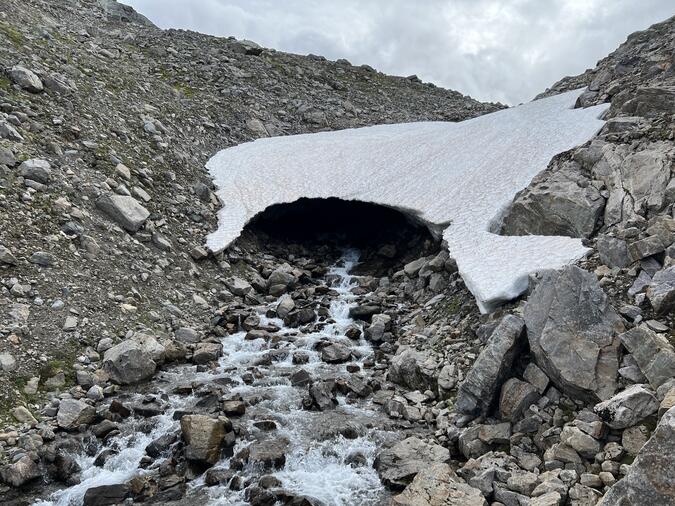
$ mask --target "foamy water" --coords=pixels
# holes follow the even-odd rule
[[[356,357],[354,364],[372,355],[372,348],[363,338],[356,342],[344,336],[345,330],[356,323],[349,317],[349,310],[356,302],[351,290],[355,285],[349,272],[358,261],[358,252],[350,251],[328,272],[328,279],[337,278],[331,287],[340,295],[331,301],[329,309],[331,323],[327,323],[320,332],[305,334],[285,327],[281,318],[267,318],[264,314],[268,308],[276,308],[276,302],[260,309],[261,324],[281,327],[277,335],[299,334],[292,339],[273,345],[263,339],[245,340],[246,332],[240,332],[222,338],[223,354],[215,371],[197,372],[195,366],[185,365],[161,373],[160,379],[165,382],[164,390],[170,393],[175,386],[192,382],[205,385],[225,377],[234,383],[227,395],[241,395],[244,399],[254,397],[262,399],[248,407],[245,419],[240,420],[251,434],[256,432],[253,421],[268,419],[274,420],[278,427],[271,437],[285,437],[289,442],[284,468],[273,473],[289,492],[314,498],[327,505],[380,504],[388,496],[372,466],[379,445],[394,435],[375,428],[381,415],[365,400],[353,405],[340,396],[338,406],[333,410],[322,412],[302,410],[302,400],[307,394],[306,387],[291,387],[289,376],[301,366],[314,378],[345,376],[345,364],[324,364],[314,346],[319,340],[327,338],[349,345]],[[124,483],[134,476],[151,471],[138,468],[148,444],[162,435],[179,431],[179,422],[172,419],[175,409],[190,409],[198,399],[193,396],[170,395],[168,404],[172,410],[151,419],[132,419],[121,424],[122,434],[100,448],[115,447],[120,450],[101,467],[93,466],[95,457],[77,456],[77,460],[83,470],[81,484],[54,493],[49,499],[36,502],[37,506],[72,506],[81,504],[86,490],[97,486]],[[215,505],[235,505],[246,504],[243,491],[232,491],[226,486],[205,487],[202,476],[189,484],[188,494],[201,494],[200,503]],[[257,365],[256,369],[261,373],[251,384],[245,384],[241,377],[278,345],[288,352],[285,357],[268,365]],[[342,421],[352,423],[358,432],[357,438],[348,439],[339,433]],[[309,362],[300,366],[292,364],[292,354],[303,350],[309,357]],[[244,438],[237,440],[234,455],[251,443]],[[136,429],[138,424],[153,422],[151,431],[145,434]],[[230,461],[227,457],[216,465],[227,468]],[[254,475],[258,470],[245,468],[243,473]],[[333,422],[335,430],[328,430]]]

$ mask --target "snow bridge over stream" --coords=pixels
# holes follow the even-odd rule
[[[604,124],[600,117],[608,105],[579,109],[572,108],[582,90],[576,90],[457,123],[429,122],[383,125],[338,131],[261,139],[220,151],[207,164],[224,206],[219,215],[219,228],[209,236],[208,245],[213,252],[222,250],[238,237],[248,222],[271,205],[293,202],[301,198],[336,198],[369,202],[393,208],[423,221],[435,235],[442,235],[464,281],[475,297],[481,311],[488,312],[526,291],[528,275],[538,270],[556,268],[579,259],[588,253],[580,239],[556,236],[502,236],[491,232],[518,191],[526,187],[534,176],[546,168],[552,157],[589,140]]]

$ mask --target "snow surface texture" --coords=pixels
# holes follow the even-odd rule
[[[224,206],[219,215],[219,228],[207,238],[210,249],[219,252],[238,237],[244,227],[253,217],[273,204],[294,202],[300,198],[337,198],[370,202],[396,208],[424,220],[432,230],[442,231],[450,254],[457,262],[460,274],[476,299],[481,311],[488,312],[526,291],[529,274],[544,269],[557,269],[588,254],[579,239],[554,236],[500,236],[489,232],[491,225],[499,220],[517,192],[526,187],[534,176],[545,169],[553,156],[589,140],[605,123],[599,119],[607,104],[583,109],[572,109],[581,89],[457,123],[430,122],[384,125],[330,132],[261,139],[220,151],[207,164]]]

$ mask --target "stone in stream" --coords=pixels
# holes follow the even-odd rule
[[[216,361],[222,354],[223,346],[219,343],[200,343],[194,351],[192,361],[196,364],[207,364],[210,362]]]
[[[290,443],[288,439],[282,437],[276,439],[259,442],[255,442],[247,448],[248,451],[247,462],[252,465],[256,465],[260,466],[264,469],[279,469],[283,467],[286,461],[286,453]]]
[[[437,444],[425,442],[416,437],[410,437],[385,450],[377,456],[374,466],[384,484],[393,488],[402,488],[411,482],[417,473],[435,463],[446,463],[450,458],[450,453],[448,449]]]
[[[479,490],[467,484],[459,478],[448,464],[440,463],[433,463],[420,471],[402,493],[392,498],[391,506],[441,506],[445,505],[460,506],[487,506],[487,502]]]
[[[340,343],[333,343],[324,347],[321,351],[321,359],[325,362],[335,364],[347,362],[351,359],[351,352],[350,348]]]
[[[295,303],[293,299],[290,295],[284,295],[280,300],[278,306],[277,304],[276,312],[279,318],[285,319],[296,307]]]
[[[640,450],[636,458],[623,478],[611,486],[599,504],[601,506],[671,505],[675,504],[675,407],[664,414],[650,439]]]
[[[335,382],[331,381],[322,381],[312,384],[309,388],[309,398],[311,403],[310,406],[322,411],[327,409],[331,409],[338,405],[338,402],[335,395]]]
[[[355,320],[359,320],[370,321],[373,315],[377,314],[381,312],[381,308],[379,305],[369,304],[355,306],[349,309],[349,317]]]
[[[112,485],[106,485],[90,488],[86,491],[83,501],[83,506],[108,506],[123,503],[129,494],[129,490],[126,484],[114,484]]]
[[[490,408],[496,401],[501,386],[511,373],[514,360],[520,353],[525,346],[524,323],[519,317],[508,315],[502,319],[489,338],[487,343],[474,363],[459,388],[455,405],[459,412],[470,415],[487,414]]]
[[[225,420],[213,418],[205,415],[184,415],[180,420],[182,436],[186,444],[185,451],[185,456],[189,460],[211,465],[215,464],[220,458],[221,453],[226,441],[226,434],[231,428],[231,424]]]
[[[618,368],[619,335],[624,329],[622,319],[611,306],[606,295],[598,284],[596,276],[575,266],[568,266],[560,271],[545,271],[528,298],[523,311],[531,351],[537,364],[549,377],[558,388],[572,397],[594,402],[611,397],[615,393]]]

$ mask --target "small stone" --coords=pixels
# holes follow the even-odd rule
[[[20,423],[27,424],[33,426],[37,424],[37,420],[35,418],[27,408],[23,406],[17,406],[12,410],[12,414],[15,419]]]
[[[8,73],[11,80],[22,88],[32,93],[41,93],[44,89],[43,84],[39,77],[32,71],[22,66],[17,65],[11,68]]]

